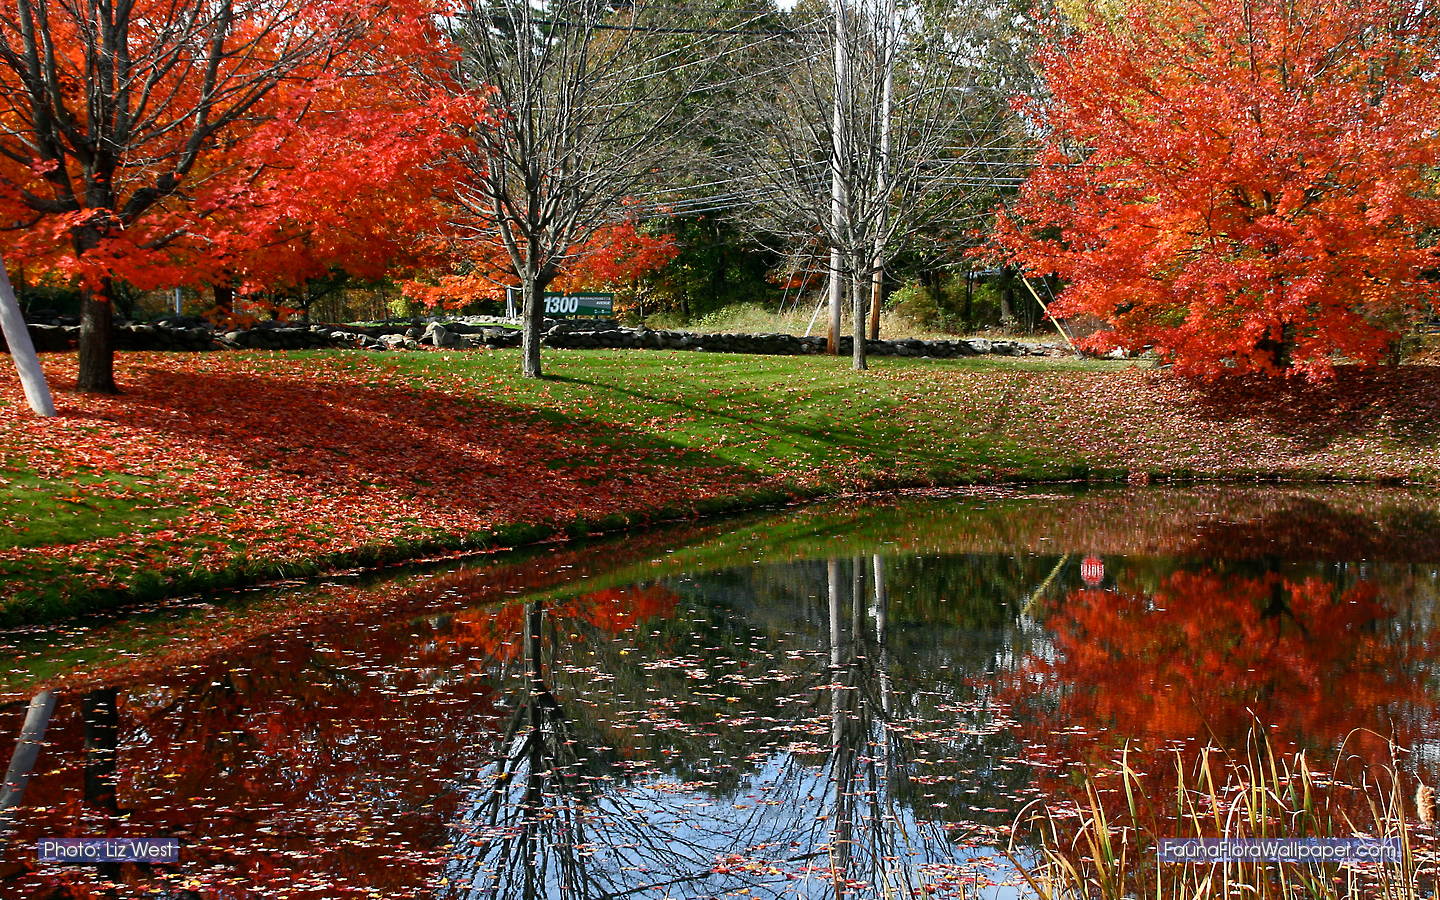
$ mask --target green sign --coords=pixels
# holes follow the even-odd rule
[[[545,315],[552,318],[572,316],[613,316],[614,308],[614,293],[560,293],[546,292],[545,297]],[[518,314],[522,301],[521,292],[515,288],[510,288],[507,293],[507,315],[514,317]]]
[[[550,316],[613,316],[614,295],[609,293],[575,293],[569,294],[547,293],[545,297],[545,313]]]

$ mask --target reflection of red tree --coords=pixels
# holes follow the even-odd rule
[[[47,737],[45,775],[35,780],[16,829],[22,847],[43,835],[141,834],[183,837],[182,872],[206,884],[205,897],[337,897],[365,891],[390,898],[426,896],[448,857],[446,826],[464,795],[453,788],[491,757],[504,729],[493,683],[487,679],[452,677],[459,665],[445,669],[420,664],[412,655],[415,623],[370,633],[344,629],[276,637],[260,652],[221,657],[128,692],[121,705],[119,790],[124,822],[84,812],[79,802],[86,754],[77,701],[62,705]],[[69,896],[117,896],[92,867],[15,875],[6,888],[32,895],[63,885]],[[155,885],[153,871],[127,866],[119,878],[136,889]],[[228,894],[224,884],[244,884]],[[323,885],[312,873],[326,872]],[[31,869],[33,853],[21,863]]]
[[[1004,693],[1026,712],[1018,713],[1034,759],[1045,764],[1037,778],[1052,810],[1065,814],[1099,803],[1112,827],[1137,841],[1131,875],[1137,896],[1156,894],[1146,841],[1169,835],[1220,837],[1220,825],[1233,837],[1314,827],[1316,833],[1349,833],[1339,822],[1373,823],[1369,785],[1388,785],[1393,759],[1387,736],[1406,746],[1436,727],[1437,714],[1425,687],[1436,654],[1433,628],[1402,628],[1370,582],[1342,589],[1319,578],[1292,580],[1275,573],[1246,577],[1201,570],[1170,572],[1152,592],[1076,590],[1045,623],[1053,635],[1053,653],[1022,662]],[[1279,814],[1300,804],[1295,754],[1301,751],[1308,771],[1335,775],[1309,783],[1303,792],[1310,812],[1304,817]],[[1217,785],[1217,816],[1195,816],[1176,810],[1177,794],[1208,810],[1208,784]],[[1082,872],[1092,872],[1093,854],[1064,830],[1060,844],[1077,848],[1065,857]],[[1121,782],[1115,749],[1129,744],[1127,764],[1139,779],[1139,789]],[[1253,821],[1246,811],[1251,787],[1264,787],[1266,814]],[[1094,796],[1075,775],[1090,774]],[[1435,775],[1420,761],[1421,777],[1432,783]],[[1269,768],[1272,751],[1279,774]]]
[[[660,584],[647,585],[604,589],[546,605],[545,614],[553,622],[573,625],[586,624],[607,633],[619,633],[649,619],[670,616],[680,597]],[[486,655],[501,659],[512,659],[521,653],[525,604],[516,602],[498,608],[490,607],[463,611],[452,616],[450,632],[442,640],[479,650]]]
[[[1257,718],[1279,743],[1316,748],[1334,747],[1355,728],[1366,728],[1407,741],[1422,724],[1403,712],[1429,704],[1416,664],[1434,645],[1425,635],[1399,640],[1376,627],[1391,614],[1367,582],[1339,592],[1320,578],[1294,582],[1273,573],[1259,577],[1231,576],[1205,571],[1181,571],[1170,574],[1152,595],[1099,590],[1075,590],[1047,623],[1055,638],[1054,656],[1027,661],[1010,689],[1014,699],[1031,707],[1036,739],[1072,759],[1087,757],[1080,745],[1103,733],[1106,746],[1132,737],[1149,746],[1206,739],[1238,748]]]

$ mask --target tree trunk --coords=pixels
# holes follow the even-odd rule
[[[23,802],[25,791],[44,743],[44,738],[56,704],[56,695],[54,691],[46,690],[35,695],[31,700],[0,791],[0,812],[18,806]]]
[[[883,303],[884,288],[883,284],[884,278],[884,271],[877,267],[872,280],[870,311],[870,324],[869,335],[871,340],[878,340],[880,336],[880,316]]]
[[[1014,275],[1011,269],[1006,266],[1001,273],[1002,286],[1000,298],[1000,324],[1002,328],[1011,329],[1015,328],[1017,324],[1015,312],[1014,295]]]
[[[16,297],[8,279],[3,260],[0,258],[0,330],[3,334],[11,356],[19,374],[25,396],[33,411],[43,417],[52,417],[56,415],[53,399]]]
[[[1278,371],[1287,371],[1291,368],[1293,361],[1293,352],[1295,341],[1295,330],[1293,325],[1285,324],[1280,327],[1280,334],[1278,338],[1269,335],[1257,342],[1256,349],[1267,356],[1272,366]]]
[[[86,285],[82,290],[79,348],[79,367],[77,387],[82,391],[97,393],[118,393],[114,378],[113,359],[113,324],[112,281],[104,277],[96,290]],[[78,259],[98,247],[102,234],[97,226],[91,224],[80,227],[72,233],[73,245]]]
[[[854,325],[854,339],[852,349],[852,368],[857,371],[863,371],[867,369],[866,346],[866,328],[870,285],[865,277],[857,272],[851,279],[852,313]]]
[[[841,330],[841,315],[844,291],[844,280],[841,273],[842,263],[841,251],[833,247],[830,252],[829,309],[829,320],[827,334],[827,354],[838,355]]]
[[[84,800],[89,806],[113,812],[117,810],[116,776],[118,759],[118,732],[119,728],[118,689],[106,688],[88,692],[82,698],[82,713],[84,725],[84,757],[83,786]]]
[[[524,649],[532,709],[539,710],[538,699],[545,691],[542,651],[543,604],[539,601],[530,601],[525,605]]]
[[[521,353],[522,359],[521,372],[523,378],[542,378],[541,359],[541,330],[543,323],[545,308],[544,299],[544,284],[533,276],[524,276],[522,280],[522,342]]]
[[[110,295],[112,282],[104,278],[98,291],[87,288],[82,291],[79,345],[79,369],[77,386],[79,390],[94,393],[119,393],[114,378],[113,305]]]
[[[962,313],[963,329],[965,333],[969,333],[973,327],[973,273],[967,269],[965,273],[965,295]]]
[[[941,289],[941,274],[938,270],[932,269],[927,269],[921,273],[919,280],[921,284],[933,295],[938,297]]]
[[[235,290],[232,284],[224,283],[213,286],[214,300],[214,306],[212,312],[212,317],[216,322],[227,321],[232,318],[234,313]]]

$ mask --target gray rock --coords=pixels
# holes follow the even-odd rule
[[[438,348],[446,349],[460,346],[461,336],[449,331],[444,326],[438,323],[431,323],[427,328],[422,341]]]
[[[63,352],[70,349],[72,341],[78,334],[78,328],[59,325],[35,324],[29,324],[27,327],[37,352]],[[0,339],[0,346],[3,346],[3,339]]]

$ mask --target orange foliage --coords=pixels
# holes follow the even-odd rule
[[[562,627],[586,624],[610,634],[626,631],[647,620],[669,616],[679,600],[678,595],[660,584],[621,588],[610,588],[578,596],[556,604],[544,604],[544,614],[547,620],[562,623]],[[525,604],[512,603],[499,608],[489,607],[463,611],[453,616],[451,629],[441,641],[478,649],[487,656],[499,659],[511,659],[520,656],[524,629]]]
[[[570,260],[564,271],[548,286],[551,291],[567,292],[593,290],[624,285],[665,266],[679,254],[674,235],[653,235],[640,230],[633,221],[603,229],[566,255]],[[463,265],[452,265],[451,272],[405,283],[405,296],[432,308],[460,309],[478,300],[504,301],[507,286],[515,283],[509,260],[492,245],[459,241],[436,241],[430,255],[463,260]]]
[[[1114,327],[1091,338],[1093,348],[1153,346],[1183,370],[1207,375],[1235,369],[1273,373],[1292,367],[1313,376],[1329,374],[1336,354],[1369,364],[1382,360],[1408,316],[1435,296],[1421,276],[1440,259],[1423,235],[1440,221],[1440,203],[1428,174],[1440,152],[1440,85],[1434,48],[1440,21],[1399,0],[1353,3],[1346,0],[1167,0],[1131,6],[1121,23],[1096,22],[1057,39],[1039,58],[1050,99],[1023,105],[1036,125],[1053,136],[1010,215],[1001,216],[994,240],[1005,258],[1036,274],[1056,273],[1069,284],[1053,310],[1058,316],[1096,315]]]
[[[674,259],[678,252],[674,234],[655,235],[640,231],[632,221],[599,231],[577,251],[574,261],[553,283],[556,290],[568,291],[591,290],[628,283],[661,268]]]
[[[12,111],[0,147],[0,217],[29,227],[6,233],[4,255],[11,262],[94,285],[115,277],[143,289],[217,281],[250,290],[295,284],[336,266],[369,278],[383,274],[393,262],[414,260],[413,236],[439,221],[433,197],[449,124],[479,125],[484,111],[426,93],[425,86],[450,60],[435,30],[429,0],[288,0],[242,11],[222,42],[227,54],[214,78],[219,102],[207,107],[203,71],[213,25],[177,26],[197,0],[139,0],[131,17],[129,48],[136,82],[154,81],[144,112],[154,121],[128,128],[99,116],[86,91],[103,91],[92,64],[106,54],[83,17],[84,6],[46,2],[64,105],[83,118],[57,142],[46,139],[43,119]],[[24,86],[14,68],[0,64],[0,91],[21,98]],[[22,45],[15,24],[2,24],[0,41],[13,53]],[[90,133],[118,142],[111,154],[95,158]],[[197,132],[192,124],[203,107],[216,126]]]
[[[1302,747],[1334,747],[1352,728],[1365,727],[1388,736],[1396,709],[1428,702],[1424,684],[1410,675],[1420,654],[1429,652],[1429,635],[1400,648],[1376,626],[1390,615],[1371,583],[1361,582],[1341,592],[1320,578],[1294,582],[1272,572],[1256,578],[1203,571],[1172,572],[1154,592],[1083,590],[1072,592],[1046,623],[1055,632],[1055,654],[1031,659],[1018,675],[1012,693],[1021,702],[1037,700],[1036,738],[1051,748],[1069,748],[1071,759],[1090,758],[1087,746],[1103,750],[1107,735],[1135,736],[1151,748],[1173,742],[1216,741],[1227,747],[1241,747],[1255,720]]]

